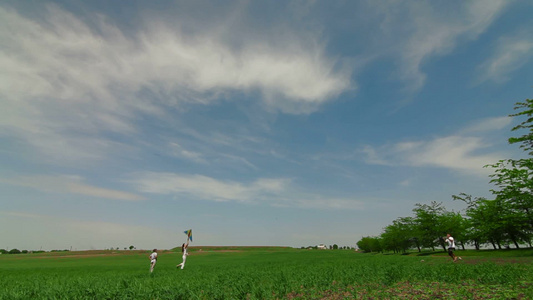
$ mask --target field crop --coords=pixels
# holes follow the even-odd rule
[[[355,299],[533,299],[533,259],[530,255],[502,256],[477,257],[474,251],[465,254],[462,261],[453,264],[447,256],[383,255],[362,254],[346,250],[301,250],[285,248],[258,248],[251,251],[230,249],[193,249],[184,270],[177,269],[175,265],[181,262],[181,252],[161,252],[154,273],[149,273],[148,252],[135,251],[50,253],[0,256],[0,299]]]

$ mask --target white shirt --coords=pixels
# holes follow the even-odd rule
[[[446,240],[447,243],[448,241],[448,248],[455,248],[454,238],[450,236],[450,238],[449,236]]]
[[[158,253],[154,252],[150,255],[150,259],[152,260],[156,260],[157,258],[157,254]]]

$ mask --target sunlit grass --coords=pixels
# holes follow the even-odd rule
[[[130,252],[121,254],[88,256],[26,255],[7,255],[0,257],[0,299],[275,299],[294,298],[307,299],[380,298],[413,299],[451,298],[472,299],[533,299],[533,277],[532,258],[527,256],[517,263],[513,257],[483,257],[468,255],[459,263],[453,263],[447,256],[387,255],[368,255],[346,250],[336,250],[256,249],[252,251],[222,252],[194,249],[184,270],[177,269],[175,265],[181,262],[181,254],[174,252],[161,253],[154,274],[149,273],[148,253]]]

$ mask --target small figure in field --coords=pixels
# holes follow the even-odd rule
[[[153,249],[153,252],[149,255],[150,261],[150,273],[152,273],[156,264],[157,260],[157,255],[158,257],[157,250],[158,249]]]
[[[453,237],[449,234],[448,233],[445,239],[445,240],[448,244],[448,253],[451,258],[452,258],[453,262],[455,262],[459,259],[460,261],[462,258],[457,256],[454,254],[455,248],[455,242]]]
[[[185,266],[186,259],[188,255],[187,251],[188,245],[189,243],[187,239],[187,242],[182,244],[182,263],[178,264],[177,267],[178,268],[184,269],[184,264]]]

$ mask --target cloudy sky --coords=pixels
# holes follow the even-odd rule
[[[377,235],[397,217],[411,216],[415,203],[441,202],[451,211],[465,208],[450,196],[461,193],[490,197],[489,173],[483,165],[523,155],[517,146],[506,143],[517,120],[508,117],[515,103],[533,97],[533,8],[531,1],[484,0],[470,1],[201,1],[5,1],[0,4],[0,249],[100,249],[112,247],[173,248],[186,240],[183,231],[192,227],[195,245],[275,245],[296,247],[321,244],[354,246],[362,236]]]

